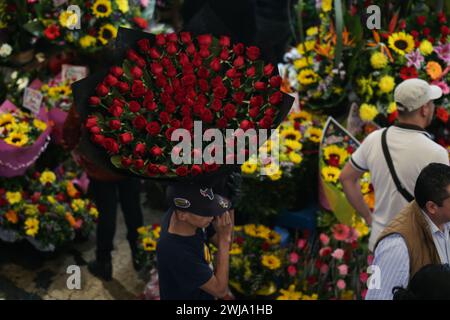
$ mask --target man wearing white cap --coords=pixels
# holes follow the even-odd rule
[[[398,123],[386,129],[380,129],[370,134],[353,154],[341,173],[340,180],[347,198],[355,209],[372,227],[368,248],[372,251],[379,235],[394,217],[410,202],[415,198],[412,196],[417,178],[422,169],[431,163],[438,163],[449,164],[449,156],[447,150],[433,141],[425,129],[432,121],[435,110],[434,100],[442,97],[442,91],[438,86],[430,85],[425,81],[418,79],[408,79],[399,84],[395,89],[394,96],[398,111]],[[360,177],[366,171],[370,171],[375,193],[375,206],[373,214],[363,199],[359,182]]]

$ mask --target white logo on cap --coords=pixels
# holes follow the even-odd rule
[[[200,189],[200,193],[203,197],[207,197],[211,200],[215,199],[214,198],[214,194],[212,189],[211,188],[207,188],[205,189]]]

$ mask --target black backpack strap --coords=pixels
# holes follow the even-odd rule
[[[382,133],[382,145],[383,153],[387,163],[389,170],[397,189],[404,198],[409,202],[413,201],[414,197],[403,187],[403,185],[399,179],[395,170],[393,163],[387,144],[387,134],[388,128],[386,128]]]

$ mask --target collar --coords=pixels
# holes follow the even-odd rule
[[[430,138],[431,138],[431,135],[423,128],[419,126],[411,124],[402,123],[398,123],[392,126],[402,129],[417,131],[424,134]]]
[[[421,211],[425,218],[432,234],[443,232],[445,234],[447,234],[449,231],[449,224],[445,224],[444,227],[444,231],[441,231],[435,224],[427,214],[422,210]]]

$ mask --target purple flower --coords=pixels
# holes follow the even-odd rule
[[[445,62],[448,66],[450,63],[450,43],[446,43],[448,44],[445,44],[435,47],[434,50],[439,58]]]
[[[424,58],[420,53],[418,49],[415,50],[410,53],[405,55],[405,56],[407,59],[407,66],[409,67],[413,66],[417,69],[420,69],[421,65],[424,61]]]

